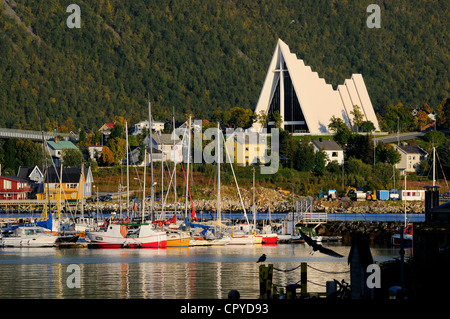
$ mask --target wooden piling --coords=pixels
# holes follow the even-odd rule
[[[306,297],[308,293],[307,288],[307,263],[303,262],[301,264],[301,276],[300,280],[301,284],[301,295],[302,297]]]
[[[270,265],[266,266],[262,264],[262,265],[259,266],[259,270],[260,292],[260,299],[270,299],[272,296],[271,292],[272,290],[273,267],[273,264],[268,264]]]

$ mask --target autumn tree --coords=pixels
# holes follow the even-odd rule
[[[423,110],[419,110],[416,116],[419,129],[421,129],[428,123],[429,119],[428,114]]]
[[[109,147],[107,146],[103,146],[102,151],[101,161],[103,165],[109,166],[114,164],[115,161],[114,156]]]

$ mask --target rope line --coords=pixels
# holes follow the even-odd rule
[[[338,272],[327,271],[323,270],[313,267],[308,264],[307,267],[308,267],[314,270],[325,273],[332,274],[338,274],[349,273],[350,271],[351,270],[346,271]],[[291,269],[281,269],[274,267],[273,269],[278,271],[285,272],[289,272],[293,271],[297,269],[301,266],[301,264]]]
[[[315,268],[309,265],[307,265],[308,267],[317,271],[331,274],[338,274],[349,273],[350,271],[349,269],[348,271],[336,272],[326,271]]]
[[[280,269],[275,267],[272,269],[283,272],[288,272],[298,269],[301,265],[301,264],[291,269]]]

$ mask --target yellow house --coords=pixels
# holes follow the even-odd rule
[[[92,187],[93,179],[90,167],[58,167],[52,166],[47,171],[47,173],[44,172],[44,181],[40,191],[36,195],[38,200],[48,199],[52,201],[71,202],[75,202],[92,195]]]
[[[233,135],[229,136],[225,143],[228,152],[230,156],[231,161],[235,162],[239,165],[245,166],[248,165],[261,165],[265,163],[265,158],[264,156],[267,149],[267,137],[262,134],[254,132],[235,132]]]

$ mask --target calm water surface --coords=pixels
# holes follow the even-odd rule
[[[124,298],[189,299],[204,298],[225,299],[232,288],[238,290],[243,298],[257,299],[259,295],[259,277],[257,260],[264,252],[267,256],[266,264],[273,263],[275,268],[286,270],[296,267],[302,262],[308,262],[308,291],[325,291],[325,281],[336,279],[349,281],[349,266],[346,258],[332,258],[317,252],[311,255],[311,248],[304,244],[280,244],[270,245],[174,248],[162,249],[105,249],[9,248],[0,248],[0,298],[87,298],[91,299]],[[290,272],[274,271],[273,282],[279,286],[298,282],[300,278],[300,268]],[[374,261],[385,261],[398,257],[398,248],[371,248]],[[69,288],[67,281],[71,281],[72,270],[68,272],[68,266],[74,264],[80,267],[80,288]],[[339,244],[323,244],[347,257],[351,247]]]

